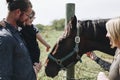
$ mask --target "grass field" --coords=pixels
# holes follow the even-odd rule
[[[103,70],[100,66],[90,59],[85,55],[83,55],[82,59],[82,63],[78,62],[75,66],[75,76],[76,80],[96,80],[97,74],[101,71],[106,73],[107,76],[108,72]],[[66,71],[60,71],[58,75],[59,76],[57,76],[54,78],[50,78],[45,75],[44,68],[44,63],[46,59],[49,52],[46,52],[45,49],[46,49],[40,42],[39,45],[41,50],[41,54],[40,61],[41,61],[43,66],[38,75],[38,80],[66,80]],[[52,49],[58,38],[62,33],[64,31],[57,31],[53,30],[51,31],[42,31],[41,33],[45,40],[51,45],[51,49]],[[110,61],[111,61],[113,57],[110,56],[101,52],[97,51],[95,51],[96,54],[103,59]]]

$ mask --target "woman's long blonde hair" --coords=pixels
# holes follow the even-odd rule
[[[116,18],[114,18],[110,20],[106,23],[106,27],[108,34],[109,32],[112,39],[113,44],[112,45],[111,47],[113,47],[117,44],[118,44],[119,41],[120,43],[120,17]]]

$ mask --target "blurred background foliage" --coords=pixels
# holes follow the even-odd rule
[[[62,19],[58,20],[53,20],[51,25],[47,25],[37,24],[36,26],[41,30],[53,30],[62,31],[64,29],[65,23],[65,19]]]

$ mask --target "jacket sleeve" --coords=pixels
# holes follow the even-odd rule
[[[112,64],[106,61],[101,59],[102,58],[97,57],[95,60],[95,62],[101,66],[104,70],[109,71],[111,65]]]
[[[8,46],[7,45],[8,40],[5,40],[5,37],[1,37],[0,35],[0,80],[11,80],[12,74],[12,53],[7,51],[11,51],[9,49],[11,48]]]

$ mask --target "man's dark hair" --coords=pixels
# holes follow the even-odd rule
[[[32,5],[30,1],[28,0],[6,0],[6,1],[8,4],[8,10],[11,11],[18,9],[20,9],[22,11],[27,11],[27,10],[30,6],[32,9]]]

